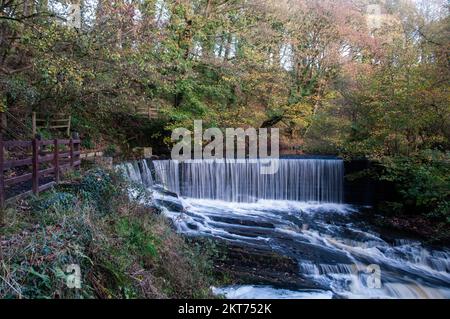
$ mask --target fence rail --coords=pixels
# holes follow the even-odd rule
[[[54,130],[57,129],[57,130],[64,129],[67,135],[70,136],[71,129],[72,117],[64,114],[54,114],[50,117],[34,112],[32,114],[32,128],[33,136],[37,135],[37,130],[40,128],[46,128]],[[41,118],[38,117],[41,116]]]
[[[60,174],[70,170],[75,169],[81,165],[80,153],[80,147],[81,141],[78,139],[64,139],[44,140],[34,139],[30,141],[3,141],[0,135],[0,209],[4,207],[7,202],[33,194],[37,195],[60,182]],[[31,181],[31,189],[26,188],[11,198],[6,199],[6,188],[29,181]],[[28,154],[22,154],[25,158],[19,159],[5,160],[5,152],[8,152],[16,148],[26,149]],[[12,168],[26,167],[31,168],[31,172],[27,172],[20,175],[6,178],[4,173]],[[40,185],[41,178],[46,178],[53,175],[53,181],[48,182],[44,185]]]
[[[146,117],[147,117],[150,119],[157,119],[159,114],[159,110],[157,107],[149,106],[144,106],[142,107],[136,107],[136,114]]]

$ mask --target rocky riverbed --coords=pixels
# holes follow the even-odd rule
[[[450,298],[450,252],[444,248],[430,247],[414,239],[378,233],[376,228],[364,222],[364,213],[356,207],[343,205],[274,201],[264,201],[256,203],[231,203],[209,200],[183,199],[170,192],[156,192],[155,201],[172,221],[178,232],[191,237],[213,238],[224,255],[215,265],[217,272],[227,278],[230,285],[216,289],[217,293],[233,298],[274,297],[303,298]]]

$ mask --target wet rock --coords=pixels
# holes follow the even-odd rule
[[[179,198],[179,196],[175,193],[167,190],[157,185],[152,186],[153,190],[160,194],[164,196],[175,198]]]
[[[277,288],[290,289],[318,289],[318,285],[300,276],[297,262],[293,259],[276,253],[270,250],[225,242],[219,242],[220,251],[223,251],[225,256],[215,263],[215,267],[218,272],[231,280],[233,284],[243,285],[247,284],[258,285],[269,285]]]
[[[159,206],[167,208],[169,211],[177,213],[181,213],[185,212],[184,206],[179,202],[171,201],[172,200],[158,199],[154,199],[155,203]]]
[[[192,223],[188,223],[186,224],[189,229],[194,230],[198,230],[198,225]]]
[[[241,219],[233,218],[222,216],[210,216],[211,219],[217,222],[220,222],[233,225],[238,225],[255,227],[268,228],[273,229],[276,227],[271,223],[269,223],[261,221],[245,219]]]
[[[249,228],[241,227],[230,226],[222,228],[225,230],[230,234],[249,238],[257,238],[261,237],[268,236],[271,234],[271,230],[267,228]],[[211,223],[209,224],[213,225],[215,224]]]

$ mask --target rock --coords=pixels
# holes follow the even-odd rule
[[[215,262],[215,267],[220,274],[225,274],[231,279],[233,284],[242,285],[250,284],[253,285],[269,285],[276,288],[287,289],[321,289],[317,284],[304,278],[299,275],[299,268],[297,262],[292,258],[278,254],[272,251],[260,248],[245,246],[222,241],[219,243],[220,251],[224,251],[225,257]]]
[[[167,208],[170,212],[181,213],[185,212],[185,210],[182,204],[171,201],[169,201],[161,199],[156,199],[154,200],[157,205]]]
[[[175,198],[179,198],[179,196],[175,193],[169,191],[157,185],[155,185],[154,187],[153,185],[153,190],[157,192],[162,195]]]

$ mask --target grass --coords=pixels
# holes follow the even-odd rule
[[[140,204],[151,201],[151,195],[144,190],[127,182],[120,176],[112,172],[99,169],[94,169],[78,176],[73,176],[71,181],[40,197],[21,202],[5,211],[5,226],[0,229],[1,258],[0,267],[0,298],[207,298],[212,297],[210,288],[214,283],[212,256],[217,253],[212,245],[193,243],[175,233],[166,219],[149,206]],[[80,265],[82,284],[80,289],[70,289],[66,284],[70,274],[66,272],[69,265]],[[129,195],[129,188],[133,188],[133,199]]]

